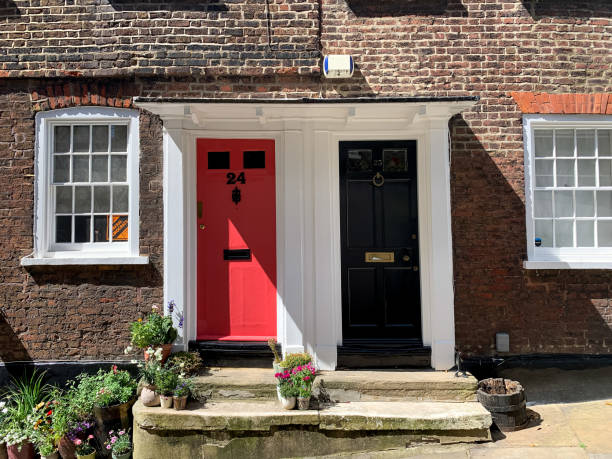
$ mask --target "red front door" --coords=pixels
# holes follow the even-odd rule
[[[197,202],[198,248],[197,259],[198,299],[197,330],[198,340],[225,340],[258,341],[276,337],[276,260],[275,157],[273,140],[213,139],[197,139]]]

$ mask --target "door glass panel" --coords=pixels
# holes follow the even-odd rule
[[[407,181],[401,181],[394,182],[388,181],[384,184],[383,197],[383,215],[384,247],[402,247],[411,245],[412,224],[410,204],[411,202],[411,183]]]
[[[243,167],[246,169],[265,168],[265,151],[243,151]]]
[[[578,156],[595,156],[595,130],[586,130],[582,129],[576,131],[577,148],[577,152]]]
[[[91,216],[87,215],[88,216],[75,216],[75,243],[86,243],[90,242],[91,222]]]
[[[536,182],[536,187],[550,187],[554,186],[554,178],[553,174],[554,160],[536,160],[535,164]]]
[[[70,126],[54,126],[54,136],[53,143],[55,153],[65,153],[70,151]]]
[[[577,247],[594,247],[594,221],[584,221],[580,220],[576,222],[577,242]]]
[[[364,149],[356,149],[354,150],[348,150],[347,161],[347,170],[352,171],[366,171],[372,169],[372,150]]]
[[[355,248],[374,247],[374,204],[373,185],[368,181],[348,181],[347,192],[347,233],[348,247]]]
[[[73,126],[73,133],[74,137],[73,142],[73,152],[89,152],[89,142],[90,126]]]
[[[556,149],[556,157],[574,157],[574,131],[571,129],[558,129],[555,131]]]
[[[536,242],[539,238],[542,247],[552,247],[553,239],[552,235],[553,231],[553,227],[552,220],[535,220],[535,236]]]
[[[553,157],[553,130],[543,129],[539,129],[534,131],[535,143],[535,157]]]
[[[210,151],[212,152],[208,152],[208,169],[229,169],[230,165],[230,155],[228,151],[222,152],[214,152]]]
[[[407,150],[403,149],[384,149],[383,152],[383,167],[385,171],[394,172],[399,172],[407,170]]]

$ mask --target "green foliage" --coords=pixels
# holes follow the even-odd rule
[[[193,381],[189,378],[184,378],[179,376],[178,382],[173,392],[173,396],[180,397],[189,396],[193,389]]]
[[[124,403],[133,398],[136,392],[137,383],[127,371],[123,370],[119,371],[115,365],[108,372],[101,369],[94,375],[81,374],[77,376],[78,383],[75,387],[75,391],[74,395],[83,403],[83,409],[78,415],[85,417],[92,411],[94,406],[102,407],[106,407]]]
[[[105,444],[107,450],[112,450],[113,454],[119,455],[124,454],[132,450],[131,438],[128,430],[120,430],[116,432],[112,429],[109,433],[109,439]]]
[[[312,362],[312,356],[307,353],[295,353],[286,355],[285,359],[279,364],[286,369],[291,369],[296,367],[305,365]]]
[[[172,354],[169,358],[167,364],[179,370],[178,371],[187,375],[196,375],[199,371],[203,365],[203,363],[200,354],[197,352],[188,352],[183,351]]]
[[[130,327],[132,339],[132,344],[136,346],[144,349],[150,346],[155,347],[172,343],[176,340],[178,333],[177,329],[173,327],[172,317],[168,316],[162,316],[156,312],[152,312],[147,316],[145,320],[139,319],[139,321],[133,322]]]
[[[294,385],[292,379],[286,379],[278,382],[278,384],[280,393],[283,398],[294,397],[299,395],[299,388]]]
[[[312,364],[308,363],[308,364],[301,366],[296,367],[291,370],[291,379],[294,385],[298,390],[298,397],[310,397],[312,394],[312,387],[315,379],[316,371]]]
[[[172,395],[174,391],[178,384],[179,379],[179,375],[171,368],[166,368],[162,367],[156,376],[155,381],[156,391],[160,394],[167,396]]]
[[[157,375],[160,370],[162,366],[161,361],[161,357],[157,359],[157,354],[151,352],[149,359],[144,362],[140,361],[138,365],[139,371],[139,375],[146,385],[154,386]]]

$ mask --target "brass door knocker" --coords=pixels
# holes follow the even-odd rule
[[[377,187],[381,187],[384,183],[385,179],[384,178],[380,173],[381,172],[377,172],[375,176],[373,177],[372,181],[373,185]]]

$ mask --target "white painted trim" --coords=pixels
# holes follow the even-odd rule
[[[450,222],[450,187],[448,121],[452,115],[471,106],[473,102],[458,103],[309,105],[297,104],[189,104],[141,103],[142,107],[161,116],[165,124],[164,149],[165,243],[173,242],[172,249],[165,245],[164,291],[166,299],[181,297],[184,301],[187,340],[195,337],[197,295],[196,280],[196,233],[190,226],[195,227],[195,146],[197,138],[270,138],[275,140],[277,183],[277,197],[278,337],[285,353],[307,350],[313,353],[320,369],[335,369],[337,345],[342,343],[338,148],[340,140],[418,140],[419,237],[424,343],[432,346],[432,366],[437,369],[448,369],[454,365],[454,318],[451,227]],[[169,218],[169,206],[181,208],[183,215]],[[175,139],[168,141],[170,129]]]
[[[35,166],[34,211],[34,249],[32,255],[22,259],[21,264],[27,266],[48,264],[59,265],[64,264],[92,264],[97,259],[131,260],[139,259],[139,219],[139,111],[130,109],[117,109],[105,107],[77,107],[40,112],[36,116]],[[120,245],[112,244],[74,244],[58,246],[56,251],[51,242],[53,211],[52,193],[48,192],[51,181],[51,141],[50,130],[52,125],[58,123],[99,122],[114,122],[117,121],[127,122],[129,126],[127,175],[130,192],[129,197],[129,241]],[[74,259],[75,263],[69,263],[67,259]],[[102,264],[117,264],[106,261]],[[45,259],[56,260],[45,263]],[[56,261],[61,258],[63,263]],[[81,259],[80,263],[76,259]]]
[[[23,257],[20,262],[21,266],[43,266],[82,265],[144,265],[149,263],[149,256],[137,256],[133,257],[127,256],[88,256],[88,254],[81,254],[81,257],[67,257],[35,258]]]
[[[528,260],[523,263],[524,269],[610,269],[612,265],[612,248],[605,247],[593,248],[563,248],[535,247],[534,242],[535,235],[533,214],[534,204],[535,167],[531,166],[535,160],[534,141],[534,129],[547,129],[572,128],[576,129],[601,128],[612,129],[612,116],[606,115],[557,115],[535,114],[535,115],[523,115],[524,158],[525,178],[526,237],[527,251]],[[596,186],[589,189],[601,189]]]

